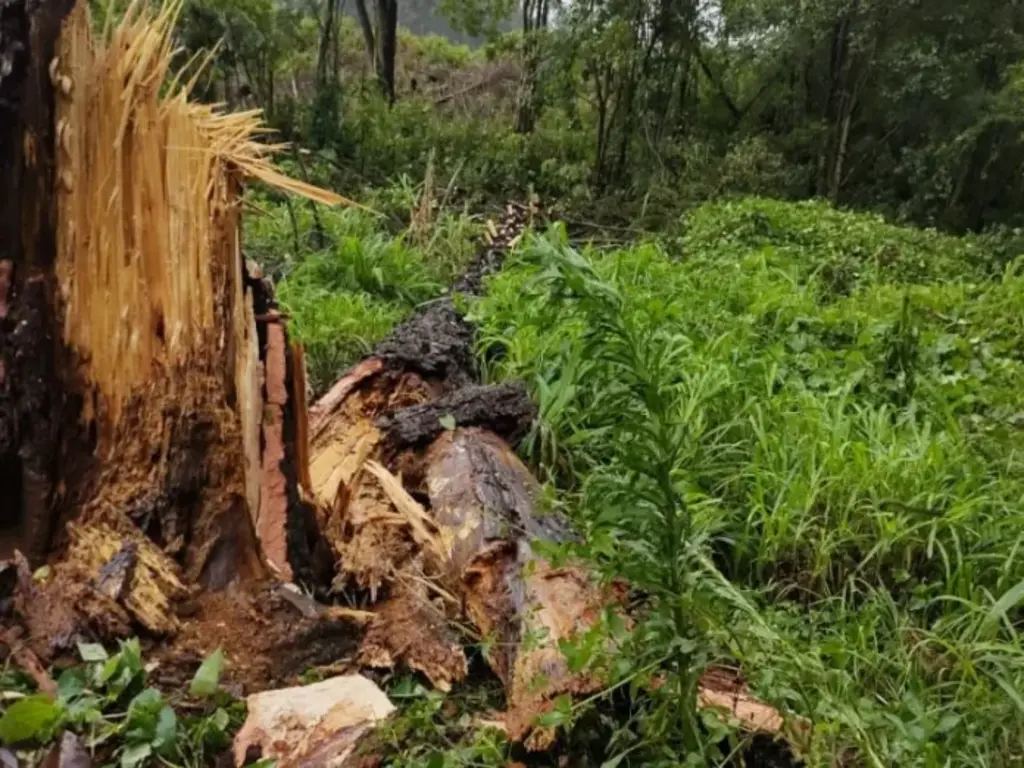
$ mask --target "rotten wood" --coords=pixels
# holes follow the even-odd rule
[[[26,560],[19,556],[16,560],[18,582],[14,592],[14,616],[27,631],[24,644],[43,662],[50,662],[65,652],[73,650],[76,642],[125,638],[140,631],[159,636],[173,636],[181,626],[176,611],[177,605],[188,596],[190,590],[182,583],[180,567],[149,539],[127,525],[119,531],[103,523],[71,524],[68,530],[70,542],[65,556],[52,565],[44,578],[35,579]]]
[[[440,436],[425,454],[426,480],[432,512],[447,546],[449,572],[465,602],[467,615],[488,641],[488,662],[505,685],[508,705],[506,724],[511,739],[525,742],[528,749],[546,749],[555,741],[553,730],[533,727],[536,719],[550,709],[558,696],[565,693],[579,695],[596,692],[603,684],[599,677],[571,670],[559,646],[594,627],[611,601],[580,564],[556,568],[532,552],[530,540],[564,541],[572,534],[566,522],[555,516],[539,514],[536,509],[540,488],[532,474],[498,435],[479,429],[458,429]]]
[[[449,611],[442,599],[432,595],[421,582],[402,586],[396,595],[378,607],[360,646],[358,660],[361,665],[376,668],[394,668],[400,666],[423,673],[432,684],[441,691],[449,692],[453,685],[464,680],[468,673],[468,664],[460,636],[449,623]]]
[[[62,21],[71,9],[72,0],[33,3],[28,0],[12,0],[0,6],[0,233],[0,262],[3,266],[3,315],[0,319],[0,478],[6,480],[4,493],[0,495],[0,537],[10,530],[18,547],[37,563],[45,554],[52,530],[51,504],[57,483],[55,477],[58,442],[55,431],[60,419],[59,355],[53,330],[55,311],[55,283],[49,273],[56,257],[55,196],[57,169],[55,143],[55,92],[48,69],[56,49]]]
[[[476,368],[472,350],[473,330],[448,298],[431,305],[423,312],[402,323],[374,349],[374,357],[379,358],[390,371],[411,371],[443,383],[449,391],[474,383]]]
[[[288,559],[287,536],[288,503],[287,484],[282,465],[285,459],[283,410],[287,403],[285,339],[281,325],[274,324],[266,328],[265,385],[266,396],[262,429],[263,457],[262,455],[260,504],[256,524],[256,531],[263,551],[269,562],[285,581],[292,581],[293,575]]]

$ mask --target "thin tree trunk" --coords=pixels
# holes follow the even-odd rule
[[[855,103],[855,97],[850,98],[851,105],[845,112],[841,125],[835,155],[835,160],[832,170],[828,193],[829,200],[834,204],[838,201],[846,158],[851,125]]]
[[[334,30],[334,20],[335,0],[324,0],[323,17],[321,21],[321,31],[317,54],[315,80],[317,88],[322,88],[326,85],[329,61],[329,55],[332,48],[332,38]]]
[[[333,41],[332,62],[332,73],[333,81],[337,86],[341,81],[341,60],[339,20],[342,18],[342,14],[344,7],[344,0],[334,0],[337,6],[334,14],[335,20],[335,28],[332,37]]]
[[[743,114],[725,88],[724,84],[715,76],[706,60],[699,50],[699,47],[695,47],[694,54],[701,69],[710,82],[716,89],[722,102],[726,106],[736,123],[738,123],[742,120]]]
[[[541,23],[541,16],[545,13],[542,5],[545,0],[524,0],[522,10],[523,53],[522,58],[523,69],[517,95],[515,123],[515,132],[523,134],[532,132],[536,118],[536,83],[538,64],[538,42],[536,37]]]
[[[377,71],[376,40],[374,30],[366,5],[366,0],[355,0],[355,6],[358,20],[362,31],[364,43],[364,47],[370,69],[375,75]]]
[[[396,97],[395,82],[395,62],[397,51],[397,0],[377,0],[377,22],[376,35],[378,62],[377,67],[377,73],[383,94],[390,104],[394,103]]]

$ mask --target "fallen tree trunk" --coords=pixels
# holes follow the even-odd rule
[[[216,589],[276,572],[288,580],[309,575],[316,532],[313,508],[301,497],[299,468],[305,415],[301,354],[291,343],[275,307],[272,288],[242,257],[239,215],[241,180],[251,176],[328,203],[342,198],[284,179],[269,164],[267,147],[253,138],[261,130],[256,114],[224,115],[186,100],[187,92],[168,83],[174,5],[154,16],[136,4],[107,40],[93,37],[86,0],[10,0],[0,12],[0,341],[0,558],[19,550],[34,567],[52,559],[52,576],[14,603],[43,659],[91,632],[111,636],[142,629],[156,635],[176,632],[175,604],[197,588]]]
[[[476,385],[472,329],[447,299],[400,325],[372,356],[350,371],[312,409],[311,483],[322,511],[325,533],[335,550],[338,575],[334,585],[371,590],[371,598],[387,597],[365,637],[360,660],[371,667],[404,664],[425,673],[438,688],[446,689],[466,676],[465,654],[448,630],[447,619],[468,618],[486,649],[487,661],[506,688],[508,707],[505,723],[511,737],[539,750],[553,742],[553,731],[534,727],[537,717],[550,709],[558,695],[595,693],[602,682],[586,672],[572,672],[558,645],[591,629],[615,597],[603,591],[579,565],[556,568],[531,550],[530,540],[563,541],[573,534],[564,520],[538,511],[540,486],[508,445],[527,431],[536,412],[521,384]],[[457,287],[479,291],[484,274],[500,268],[501,257],[526,223],[528,210],[510,206],[491,243]],[[378,461],[387,468],[366,471]]]

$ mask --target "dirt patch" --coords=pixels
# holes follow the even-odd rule
[[[177,689],[188,684],[202,660],[218,648],[223,649],[227,662],[223,679],[229,689],[240,695],[296,683],[300,675],[312,668],[329,665],[337,671],[351,666],[361,633],[359,624],[348,618],[325,616],[306,617],[289,601],[279,595],[275,582],[259,585],[236,586],[220,592],[204,592],[182,609],[181,627],[172,644],[151,646],[150,657],[159,664],[152,674],[154,682],[164,688]]]

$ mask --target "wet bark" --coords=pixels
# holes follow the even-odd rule
[[[296,402],[296,355],[274,301],[272,286],[243,263],[240,239],[240,178],[228,164],[214,166],[209,197],[191,197],[160,169],[166,150],[162,131],[128,131],[123,158],[113,164],[102,139],[103,117],[86,113],[91,89],[99,93],[109,67],[90,72],[96,61],[84,5],[71,9],[71,0],[0,0],[0,482],[0,561],[21,552],[22,571],[49,561],[52,579],[36,585],[24,579],[7,604],[45,660],[72,646],[79,636],[107,639],[131,632],[165,635],[177,632],[176,605],[195,589],[219,590],[234,582],[259,580],[276,568],[286,579],[314,579],[318,533],[313,510],[298,488],[306,401]],[[115,322],[109,322],[109,290],[95,274],[75,281],[94,264],[84,244],[74,236],[92,220],[117,231],[125,257],[115,265],[131,273],[121,284],[145,284],[146,290],[132,293]],[[165,252],[169,238],[145,238],[132,203],[145,199],[151,204],[154,231],[181,217],[202,220],[204,234],[194,239],[195,268],[164,279],[177,253]],[[103,174],[93,168],[116,169],[121,206],[105,219],[90,219],[85,204]],[[163,113],[141,98],[131,102],[144,126]],[[148,372],[138,380],[118,376],[125,370]]]
[[[16,544],[37,561],[47,550],[52,529],[51,510],[54,500],[58,423],[62,415],[58,376],[59,352],[54,326],[54,286],[51,270],[55,257],[55,211],[54,88],[47,70],[54,54],[62,21],[71,8],[71,0],[57,0],[34,4],[24,0],[6,0],[0,4],[0,233],[0,379],[0,474],[11,481],[12,492],[0,494],[0,553]]]
[[[383,418],[380,423],[386,434],[389,445],[398,449],[427,444],[447,429],[458,427],[487,427],[513,444],[525,435],[536,415],[536,408],[521,381],[492,386],[467,386],[434,401],[408,407]]]

